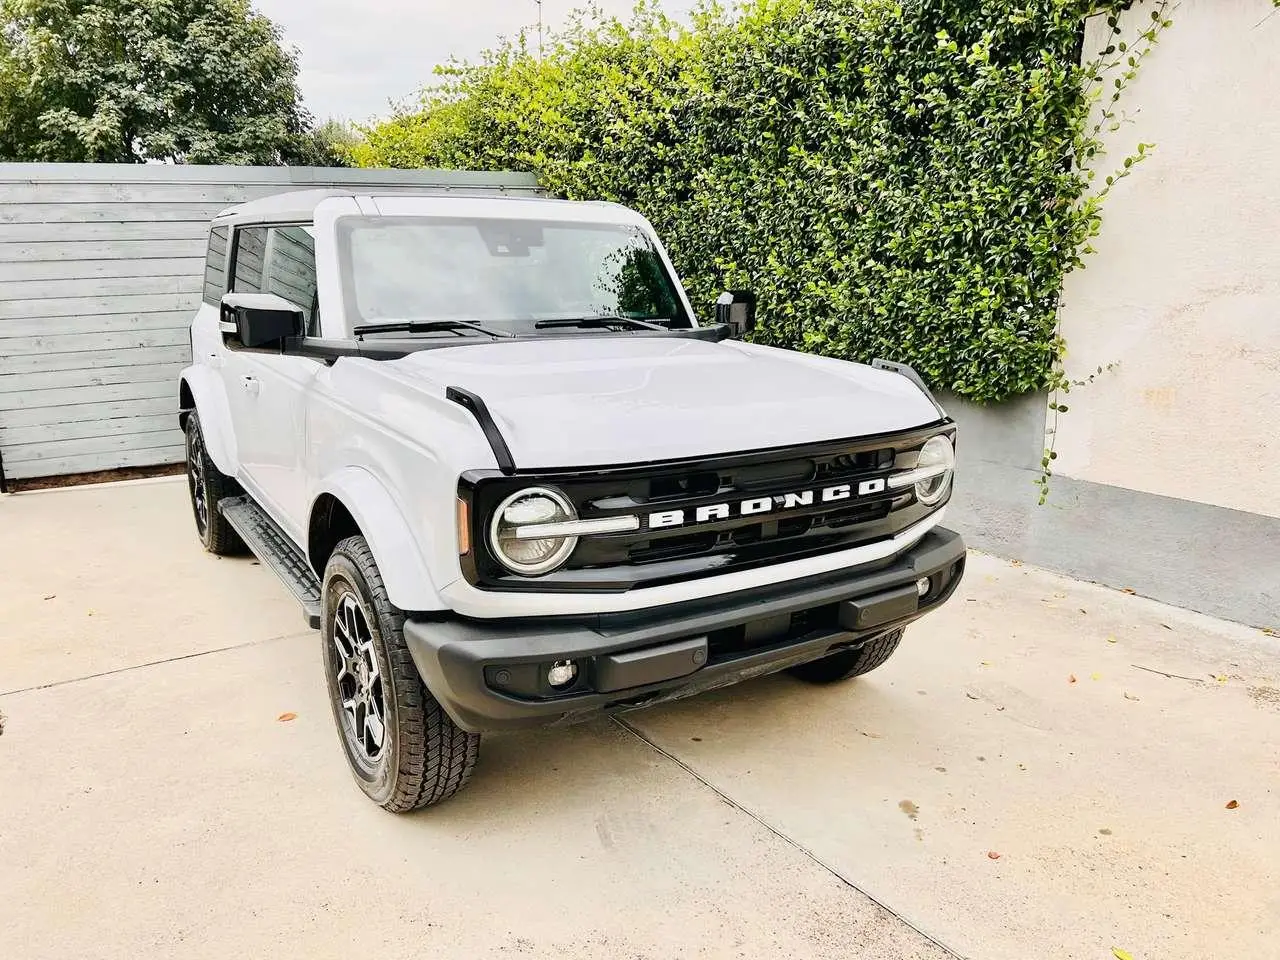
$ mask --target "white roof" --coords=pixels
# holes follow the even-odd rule
[[[372,200],[381,215],[444,215],[457,214],[491,217],[537,218],[544,215],[567,220],[628,222],[644,220],[633,211],[614,203],[566,201],[522,192],[512,195],[498,189],[470,190],[419,188],[389,189],[382,187],[371,189],[320,189],[286,192],[246,202],[223,211],[215,220],[233,219],[239,222],[272,221],[312,221],[315,217],[317,208],[327,200],[339,198]]]

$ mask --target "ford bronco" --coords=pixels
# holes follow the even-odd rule
[[[294,591],[321,637],[328,692],[343,749],[358,786],[386,810],[406,811],[446,799],[468,782],[483,731],[569,722],[652,704],[781,670],[820,684],[876,669],[896,650],[907,624],[947,600],[962,577],[966,554],[960,536],[939,526],[952,489],[955,426],[911,369],[882,361],[867,366],[744,342],[755,323],[755,298],[743,291],[725,293],[714,306],[716,323],[700,323],[660,240],[644,217],[619,205],[425,190],[410,195],[327,190],[289,193],[236,206],[212,221],[203,301],[191,327],[193,362],[179,384],[191,503],[200,540],[215,555],[251,550]]]

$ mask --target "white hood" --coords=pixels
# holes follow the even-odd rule
[[[487,344],[422,351],[385,364],[403,377],[441,395],[448,386],[462,387],[482,397],[506,440],[518,469],[611,465],[698,457],[902,431],[940,420],[938,409],[916,386],[902,376],[846,362],[731,341],[714,343],[684,338],[583,335],[579,337]]]

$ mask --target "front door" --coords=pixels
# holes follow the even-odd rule
[[[305,395],[322,367],[318,360],[261,352],[231,351],[223,369],[239,446],[242,483],[265,505],[296,541],[303,544],[310,496],[303,462],[306,440]],[[307,336],[319,333],[314,246],[311,226],[286,226],[253,226],[238,228],[232,275],[232,291],[276,294],[304,311]]]

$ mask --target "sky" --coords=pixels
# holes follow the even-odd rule
[[[252,0],[255,7],[282,28],[286,44],[298,48],[300,55],[300,81],[308,108],[320,122],[332,118],[360,122],[391,113],[392,104],[414,96],[432,77],[433,68],[455,56],[471,60],[503,35],[514,35],[527,26],[534,32],[538,14],[536,0]],[[543,22],[551,28],[563,23],[570,10],[583,5],[582,0],[543,0]],[[596,0],[605,13],[626,17],[633,5],[633,0]],[[692,7],[692,0],[664,0],[663,6],[671,13],[679,15]]]

